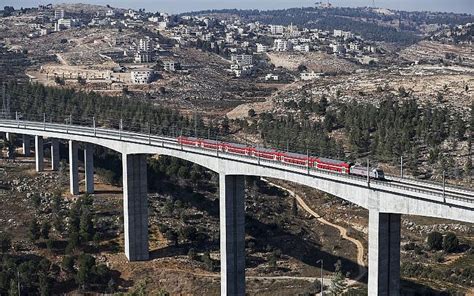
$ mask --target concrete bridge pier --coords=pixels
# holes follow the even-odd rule
[[[51,168],[54,172],[55,171],[59,170],[60,161],[59,152],[59,141],[60,140],[52,138],[54,139],[51,139]]]
[[[85,179],[85,192],[88,194],[93,194],[94,192],[94,174],[93,155],[94,147],[91,143],[87,143],[84,152],[84,157]]]
[[[37,172],[41,172],[44,171],[44,154],[43,137],[39,136],[35,136],[35,160],[36,170]]]
[[[148,205],[147,194],[148,192],[146,155],[142,154],[122,154],[123,174],[123,195],[124,217],[125,255],[131,261],[143,261],[149,259],[148,230]]]
[[[31,155],[31,137],[28,135],[23,135],[22,137],[23,141],[22,146],[23,153],[25,157],[30,157]]]
[[[70,179],[70,191],[72,195],[78,195],[79,193],[79,184],[78,163],[78,143],[74,141],[70,140],[69,143],[69,157]]]
[[[7,141],[11,141],[12,139],[12,134],[8,132],[5,133],[5,138]]]
[[[368,284],[368,295],[391,296],[400,295],[400,233],[401,215],[397,214],[381,213],[376,210],[369,210],[369,262],[368,271],[369,275]]]
[[[245,191],[245,177],[241,175],[226,175],[220,172],[219,179],[220,203],[220,249],[221,271],[221,295],[239,295],[245,296]]]

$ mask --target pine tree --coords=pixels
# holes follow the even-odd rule
[[[345,289],[346,289],[347,285],[345,277],[341,269],[341,262],[339,259],[335,265],[335,273],[331,282],[330,289],[329,291],[331,296],[332,295],[337,296],[342,294]]]
[[[31,222],[29,228],[29,232],[30,238],[32,242],[36,242],[40,237],[40,227],[35,217]]]

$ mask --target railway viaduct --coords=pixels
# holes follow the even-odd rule
[[[57,170],[59,163],[58,140],[67,140],[69,145],[70,191],[74,194],[79,194],[78,154],[78,143],[84,143],[85,192],[94,193],[93,174],[93,146],[98,145],[111,149],[122,154],[123,170],[123,194],[125,245],[125,254],[130,261],[149,260],[148,231],[147,183],[146,156],[157,154],[180,158],[200,165],[219,174],[220,216],[221,295],[245,295],[245,203],[244,182],[245,176],[258,176],[285,180],[312,187],[343,199],[369,210],[369,224],[368,289],[369,295],[400,295],[400,233],[401,215],[416,215],[449,219],[474,223],[474,192],[466,189],[446,187],[437,184],[414,181],[402,183],[385,182],[348,175],[344,175],[315,169],[284,164],[277,162],[193,147],[183,146],[172,138],[101,128],[28,121],[0,119],[0,132],[22,136],[24,154],[29,155],[33,138],[37,172],[44,171],[43,146],[43,138],[51,138],[52,169]]]

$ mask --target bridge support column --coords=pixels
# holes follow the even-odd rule
[[[31,155],[31,139],[29,135],[24,135],[22,136],[23,140],[22,147],[23,153],[25,157],[30,157]]]
[[[5,138],[7,141],[11,141],[12,139],[12,134],[8,132],[5,133]]]
[[[36,171],[38,172],[42,172],[44,169],[44,154],[43,137],[39,136],[35,136],[35,159]]]
[[[85,190],[87,194],[93,194],[94,192],[94,175],[93,154],[93,150],[94,148],[92,144],[88,143],[87,142],[84,152],[84,157],[85,179]]]
[[[236,175],[227,175],[220,173],[219,178],[220,204],[220,249],[221,271],[221,295],[245,295],[245,195],[244,191],[245,187],[245,181],[244,176]]]
[[[70,177],[70,191],[72,195],[78,195],[79,193],[79,185],[78,164],[78,143],[74,141],[70,140],[69,143],[69,155]]]
[[[123,172],[123,195],[124,217],[125,255],[131,261],[143,261],[149,259],[148,230],[148,225],[147,174],[146,155],[138,154],[122,154]]]
[[[377,210],[369,210],[369,264],[368,295],[389,296],[400,295],[400,234],[401,214],[395,214],[379,213]]]
[[[51,169],[54,171],[58,171],[59,169],[60,160],[59,151],[59,141],[60,140],[52,138],[54,139],[51,139]]]

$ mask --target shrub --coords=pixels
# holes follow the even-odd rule
[[[441,233],[434,231],[430,233],[429,232],[427,239],[427,243],[430,250],[441,250],[443,247],[443,237]]]
[[[74,258],[71,256],[65,256],[62,261],[62,267],[65,271],[69,272],[73,272],[74,270]]]
[[[29,230],[29,235],[32,242],[33,242],[37,241],[40,237],[40,227],[35,217],[30,223]]]
[[[194,248],[190,248],[188,252],[188,256],[190,260],[195,260],[197,259],[197,255],[195,250]]]
[[[443,239],[442,246],[444,250],[445,251],[449,253],[456,251],[459,245],[459,241],[455,234],[452,232],[448,232]]]

